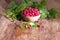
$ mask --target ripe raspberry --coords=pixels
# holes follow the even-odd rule
[[[22,15],[29,16],[38,16],[40,13],[38,9],[34,8],[30,8],[32,7],[25,9],[22,13],[24,14]]]

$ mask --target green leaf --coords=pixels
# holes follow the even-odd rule
[[[12,19],[13,20],[18,20],[16,18],[16,14],[10,11],[12,10],[8,9],[7,8],[6,13],[7,17]]]
[[[8,8],[12,11],[15,11],[13,10],[17,7],[17,3],[13,1],[9,3],[10,7]]]
[[[42,8],[41,10],[40,8],[41,17],[39,18],[47,18],[47,16],[49,13],[46,9]]]
[[[34,0],[29,0],[32,2],[34,2]]]
[[[37,27],[38,25],[38,23],[34,22],[30,22],[29,24],[34,27]]]
[[[40,3],[40,8],[45,8],[46,4],[46,0],[42,0]]]
[[[36,8],[38,8],[39,4],[37,2],[33,2],[33,3],[31,7]]]
[[[28,0],[22,0],[22,2],[27,4],[28,2]]]
[[[11,17],[12,13],[13,14],[10,9],[7,9],[6,11],[7,17]]]
[[[7,17],[13,19],[13,20],[17,20],[21,18],[22,17],[18,16],[20,13],[21,12],[28,6],[24,3],[19,4],[13,1],[9,3],[10,7],[6,10]]]
[[[33,3],[31,7],[36,8],[38,8],[40,11],[41,8],[45,8],[46,4],[46,0],[41,0],[41,2],[40,3],[36,2],[31,2]]]
[[[21,27],[22,29],[26,29],[26,23],[22,22],[24,23],[21,23]]]
[[[25,3],[23,3],[19,5],[15,10],[16,13],[18,13],[24,10],[27,6]]]
[[[47,10],[49,11],[48,18],[56,18],[57,10],[52,8],[53,9]]]
[[[22,0],[22,2],[28,4],[28,2],[34,2],[34,0]]]

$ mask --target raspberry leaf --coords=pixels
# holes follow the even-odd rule
[[[53,9],[47,10],[49,11],[48,18],[56,18],[57,12],[57,10],[52,8]]]
[[[20,24],[22,29],[26,29],[26,23],[22,23]]]
[[[46,4],[46,0],[41,0],[40,4],[40,8],[45,8]]]
[[[38,23],[34,22],[30,22],[29,24],[33,27],[38,27]]]
[[[15,10],[16,13],[18,13],[24,10],[27,6],[25,3],[23,3],[19,5],[18,6]]]
[[[13,10],[17,7],[17,3],[13,1],[9,3],[9,7],[10,5],[9,9],[12,11],[15,11]]]
[[[13,20],[17,20],[16,15],[15,13],[11,12],[10,8],[9,10],[8,8],[6,11],[6,14],[8,18]]]
[[[42,8],[41,10],[40,8],[41,17],[39,18],[47,18],[47,16],[49,13],[46,9]]]

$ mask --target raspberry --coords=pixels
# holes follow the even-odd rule
[[[31,8],[26,8],[22,13],[24,14],[22,15],[29,16],[38,16],[40,14],[38,9],[34,8],[29,7]]]

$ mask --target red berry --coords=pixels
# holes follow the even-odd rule
[[[31,16],[35,16],[39,15],[39,13],[38,9],[34,8],[30,8],[32,7],[25,9],[22,13],[24,14],[22,15]]]
[[[41,24],[41,26],[40,24],[38,28],[39,30],[45,27]]]

